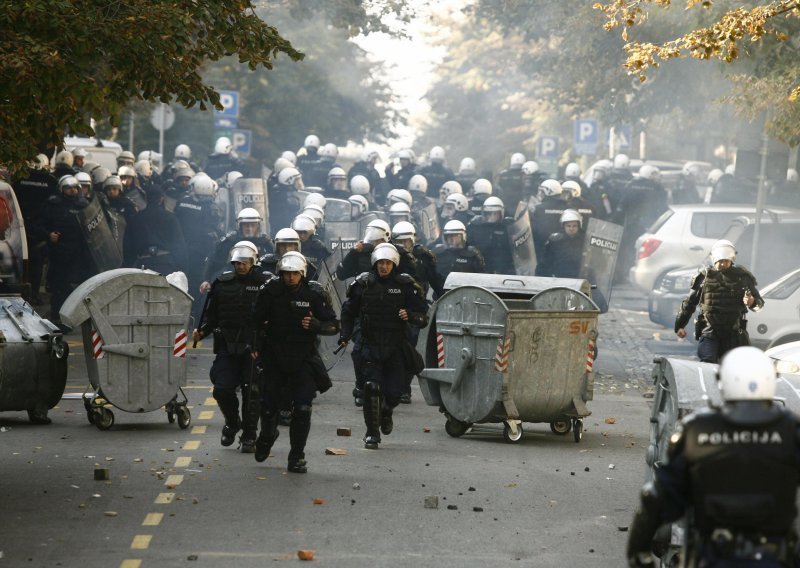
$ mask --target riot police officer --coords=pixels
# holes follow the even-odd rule
[[[309,134],[304,141],[304,153],[298,151],[297,161],[294,165],[303,176],[313,176],[312,170],[316,170],[321,162],[319,154],[320,142],[319,138],[313,134]]]
[[[212,180],[216,180],[220,178],[230,171],[238,171],[246,174],[246,165],[234,154],[232,142],[229,138],[224,136],[218,138],[215,143],[214,151],[206,160],[203,166],[203,170]]]
[[[761,351],[753,347],[740,347],[728,352],[719,368],[719,389],[723,403],[721,407],[697,411],[681,421],[670,439],[667,463],[656,469],[654,481],[646,484],[641,493],[641,503],[631,526],[627,549],[627,556],[630,567],[653,566],[652,541],[657,529],[663,524],[685,519],[686,556],[680,565],[710,567],[780,567],[796,565],[796,496],[800,473],[800,432],[795,414],[773,402],[776,388],[776,373],[772,361]]]
[[[470,157],[465,157],[461,160],[458,171],[455,173],[454,178],[460,185],[465,194],[471,192],[473,184],[478,178],[476,164],[474,159]]]
[[[74,175],[76,171],[73,165],[74,163],[74,158],[72,153],[66,150],[62,150],[56,154],[54,162],[53,176],[55,179],[60,181],[65,175]]]
[[[274,253],[270,252],[260,257],[258,263],[262,271],[270,274],[274,276],[277,275],[277,266],[280,259],[286,253],[292,251],[299,252],[301,247],[300,238],[296,231],[290,228],[284,228],[275,233],[274,243],[275,249]]]
[[[568,179],[562,183],[562,196],[568,209],[572,209],[581,214],[584,222],[588,222],[588,219],[595,216],[595,208],[588,200],[583,197],[583,191],[582,186],[572,179]]]
[[[470,210],[474,216],[481,215],[484,201],[493,194],[493,188],[491,182],[484,178],[479,178],[472,185],[473,193],[469,203]]]
[[[325,187],[325,196],[330,198],[341,199],[347,199],[350,195],[348,188],[349,181],[346,173],[343,168],[337,166],[331,169],[327,175],[327,183]]]
[[[734,264],[736,250],[730,241],[720,240],[713,245],[711,251],[712,267],[701,270],[692,281],[690,294],[683,301],[675,321],[675,332],[681,339],[686,336],[685,328],[699,303],[702,311],[695,324],[695,335],[698,340],[697,354],[701,361],[715,363],[732,348],[743,345],[749,345],[749,337],[746,331],[746,310],[758,311],[763,307],[764,301],[758,292],[756,278],[745,268]]]
[[[174,166],[177,161],[184,161],[193,171],[198,171],[199,167],[196,163],[192,161],[192,152],[190,146],[182,143],[177,145],[174,150],[174,156],[172,161],[167,164],[163,171],[168,174],[176,169]]]
[[[411,276],[398,273],[399,256],[395,247],[388,243],[377,245],[371,255],[372,268],[369,272],[363,273],[348,287],[347,299],[342,309],[342,329],[339,344],[346,345],[352,337],[356,320],[360,322],[362,338],[362,347],[360,351],[361,364],[365,378],[363,412],[367,431],[364,440],[366,449],[377,449],[381,439],[381,433],[388,436],[393,430],[392,413],[403,394],[407,373],[415,374],[421,371],[421,359],[406,339],[408,325],[423,327],[427,325],[427,306],[421,288]]]
[[[135,204],[129,198],[122,196],[122,183],[118,176],[112,175],[107,178],[102,185],[107,209],[119,214],[127,223],[137,211]]]
[[[505,209],[502,200],[497,197],[491,196],[484,201],[482,215],[475,217],[469,224],[467,241],[478,248],[484,256],[487,273],[502,274],[515,274],[515,270],[511,247],[509,240],[507,227],[512,220],[504,217]]]
[[[544,246],[550,235],[558,231],[560,227],[560,217],[567,206],[561,195],[563,191],[561,184],[556,179],[550,179],[543,181],[538,191],[539,203],[535,205],[531,218],[532,234],[537,258],[542,258],[544,254]],[[481,248],[482,252],[488,253]]]
[[[404,189],[408,188],[409,181],[416,172],[415,157],[413,152],[409,149],[401,149],[397,154],[400,167],[397,170],[393,162],[388,165],[386,169],[386,177],[390,188],[400,188]]]
[[[466,240],[467,236],[466,226],[461,221],[451,220],[444,225],[443,232],[444,244],[438,244],[434,250],[437,259],[436,268],[443,284],[446,280],[448,275],[452,272],[485,273],[485,262],[479,250],[473,246],[467,246]]]
[[[445,150],[440,146],[434,146],[428,154],[429,164],[421,167],[417,169],[417,174],[424,176],[427,181],[427,193],[428,197],[436,198],[439,197],[439,190],[446,182],[456,180],[453,171],[445,165]]]
[[[240,446],[242,453],[254,453],[255,447],[257,421],[247,412],[250,381],[255,378],[251,356],[256,340],[256,330],[252,316],[259,290],[268,278],[255,268],[257,249],[254,244],[242,240],[230,250],[230,261],[234,270],[225,272],[212,284],[199,325],[193,332],[193,340],[197,341],[213,333],[215,359],[209,372],[213,387],[213,395],[225,420],[220,443],[226,447],[233,444],[237,432],[241,429]],[[242,393],[242,415],[240,419],[239,402],[236,392],[238,387]]]
[[[429,289],[433,289],[434,299],[438,298],[443,293],[443,283],[436,269],[437,260],[432,251],[422,244],[417,242],[417,232],[415,227],[410,221],[399,221],[392,228],[392,242],[400,254],[401,258],[399,269],[413,276],[422,288],[426,298]],[[409,254],[414,263],[413,271],[407,270],[402,258],[404,252]]]
[[[515,211],[517,205],[522,198],[523,192],[523,178],[522,167],[526,160],[525,156],[521,153],[513,153],[510,159],[509,167],[499,173],[496,183],[497,188],[497,193],[511,211]]]
[[[163,208],[164,194],[160,189],[152,189],[147,194],[148,206],[131,217],[126,226],[123,243],[123,265],[127,267],[137,267],[150,269],[162,274],[166,274],[185,269],[187,262],[186,247],[180,224],[174,214]]]
[[[367,178],[369,182],[370,192],[376,202],[383,203],[385,198],[386,190],[385,180],[381,176],[375,166],[380,159],[379,153],[374,150],[365,150],[358,161],[348,170],[347,175],[348,181],[357,175],[361,175]]]
[[[369,203],[365,197],[360,195],[353,195],[348,198],[348,200],[351,205],[351,213],[350,217],[351,221],[357,221],[366,215],[369,210]]]
[[[561,278],[578,278],[580,273],[585,234],[583,230],[583,219],[580,213],[573,209],[566,209],[560,217],[562,230],[551,235],[546,242],[544,249],[544,254],[536,268],[536,275],[541,276]]]
[[[268,189],[269,215],[270,225],[272,229],[287,227],[300,210],[300,201],[297,192],[304,189],[303,179],[299,169],[290,166],[282,169],[278,175],[277,184]]]
[[[189,184],[192,178],[196,175],[194,170],[188,166],[184,166],[173,169],[172,179],[168,180],[161,186],[165,194],[165,208],[169,211],[174,212],[177,202],[190,196],[190,188]]]
[[[277,437],[279,412],[286,404],[286,392],[291,396],[292,415],[289,427],[290,447],[287,470],[293,473],[307,473],[304,450],[311,426],[312,403],[317,391],[324,392],[332,385],[316,347],[317,334],[334,335],[339,331],[339,325],[329,297],[318,282],[306,280],[306,260],[299,252],[288,252],[280,260],[277,268],[279,277],[268,282],[259,294],[254,314],[255,321],[264,331],[264,340],[258,352],[263,365],[264,387],[261,416],[261,431],[256,442],[255,460],[259,462],[266,460]]]
[[[257,248],[257,259],[274,251],[272,240],[267,234],[260,234],[262,215],[255,208],[243,208],[237,215],[238,230],[229,232],[226,236],[216,243],[211,253],[205,258],[202,282],[199,288],[201,295],[210,290],[211,282],[225,266],[225,262],[232,247],[237,241],[246,240],[254,244]]]
[[[321,265],[332,253],[316,235],[317,228],[316,223],[313,219],[303,214],[299,214],[293,221],[291,227],[298,235],[303,256],[307,259],[309,265],[306,276],[311,280],[316,280],[318,275],[318,270]]]
[[[469,208],[469,204],[466,196],[456,193],[452,193],[446,198],[442,208],[441,216],[443,221],[454,220],[459,221],[467,226],[475,216]]]

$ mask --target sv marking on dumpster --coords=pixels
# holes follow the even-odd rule
[[[589,327],[589,321],[582,321],[576,320],[569,323],[569,335],[583,334],[587,334]]]

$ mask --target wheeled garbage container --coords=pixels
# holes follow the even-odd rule
[[[504,423],[504,440],[517,443],[522,437],[522,422],[549,423],[553,432],[563,435],[572,431],[576,442],[580,441],[583,427],[582,418],[590,414],[586,404],[593,396],[593,364],[599,309],[589,296],[592,288],[588,281],[509,275],[450,273],[445,285],[446,291],[432,307],[431,322],[424,342],[426,367],[419,376],[420,387],[427,404],[439,407],[446,417],[446,432],[455,438],[463,435],[476,423]]]
[[[192,297],[167,281],[165,277],[153,271],[124,268],[103,272],[85,281],[68,297],[60,311],[61,321],[72,327],[81,327],[91,390],[84,393],[83,399],[89,421],[102,430],[108,429],[115,423],[111,406],[127,412],[142,413],[165,408],[169,422],[177,421],[181,429],[189,428],[191,417],[186,397],[181,388],[186,384],[186,356]]]

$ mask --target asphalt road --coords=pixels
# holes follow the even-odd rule
[[[263,463],[218,443],[223,420],[211,396],[208,372],[213,356],[208,345],[190,353],[187,392],[193,423],[187,431],[167,422],[164,411],[136,414],[115,411],[116,424],[107,432],[88,424],[81,400],[66,399],[50,412],[51,426],[30,426],[24,413],[0,413],[0,504],[0,566],[74,567],[262,566],[276,562],[298,562],[297,550],[313,550],[316,565],[342,567],[379,566],[485,566],[492,563],[525,566],[623,566],[627,531],[643,480],[649,423],[648,391],[651,362],[654,354],[691,355],[692,346],[647,321],[643,296],[625,286],[616,291],[610,313],[601,316],[600,355],[596,364],[596,388],[581,443],[551,433],[547,424],[524,424],[524,437],[517,445],[503,442],[500,427],[481,427],[457,440],[445,434],[443,417],[435,407],[426,406],[415,382],[413,405],[400,405],[395,414],[395,430],[376,451],[363,450],[363,420],[350,395],[352,370],[348,356],[333,371],[334,387],[316,400],[307,454],[309,474],[287,474],[288,431],[284,428],[270,458]],[[79,335],[72,333],[68,395],[81,393],[88,381]],[[108,469],[109,480],[94,481],[97,469]],[[352,428],[352,437],[336,436],[341,427]],[[326,447],[347,451],[345,455],[326,455]]]

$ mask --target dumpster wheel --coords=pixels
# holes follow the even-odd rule
[[[583,424],[583,420],[579,418],[575,418],[577,419],[573,419],[573,436],[576,443],[580,442],[582,438]]]
[[[521,423],[516,424],[515,433],[508,421],[504,422],[503,437],[506,442],[511,443],[518,443],[522,439],[523,435],[523,429]]]
[[[94,423],[97,428],[101,430],[108,430],[114,425],[114,414],[111,410],[104,407],[97,407],[94,411]]]
[[[187,429],[191,423],[191,415],[190,411],[186,405],[179,405],[176,410],[177,417],[178,421],[178,425],[180,429]]]
[[[462,436],[468,431],[471,426],[469,423],[460,421],[448,415],[445,425],[445,429],[448,435],[452,437],[457,438]]]
[[[559,435],[565,435],[569,433],[572,429],[573,424],[571,420],[567,418],[563,420],[554,421],[550,423],[550,427],[552,432]]]

